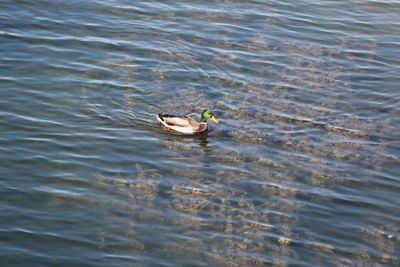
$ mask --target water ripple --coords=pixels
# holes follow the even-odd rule
[[[52,265],[56,264],[117,266],[124,265],[196,265],[203,266],[274,265],[285,266],[368,265],[397,266],[400,262],[396,253],[400,234],[398,208],[399,177],[399,93],[398,89],[399,7],[397,1],[307,1],[293,2],[271,1],[212,1],[206,4],[194,1],[138,1],[133,4],[123,0],[82,2],[76,1],[19,1],[3,1],[0,11],[1,71],[0,112],[1,190],[0,206],[4,219],[0,224],[0,234],[4,243],[1,257],[6,265],[29,262],[34,265]],[[163,130],[154,118],[160,112],[189,115],[198,119],[203,108],[213,109],[221,124],[210,123],[210,131],[204,135],[184,136]]]

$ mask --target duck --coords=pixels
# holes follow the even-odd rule
[[[162,124],[168,129],[170,129],[180,133],[189,134],[195,134],[202,133],[208,130],[207,119],[211,119],[214,123],[219,123],[214,114],[210,109],[203,110],[199,123],[193,118],[186,116],[179,115],[161,114],[161,113],[156,116],[158,120]]]

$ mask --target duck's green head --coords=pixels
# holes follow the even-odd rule
[[[210,119],[214,121],[215,123],[219,123],[219,122],[216,118],[214,114],[211,110],[207,109],[205,109],[202,113],[202,115],[200,121],[201,122],[206,122],[207,119]]]

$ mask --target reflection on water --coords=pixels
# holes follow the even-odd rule
[[[5,2],[0,12],[6,20],[0,33],[3,56],[0,81],[5,89],[0,92],[1,117],[0,158],[5,167],[0,169],[2,219],[0,223],[1,239],[5,241],[0,256],[5,266],[29,261],[33,265],[76,264],[115,266],[128,265],[177,265],[220,266],[256,265],[279,266],[399,266],[400,218],[398,208],[400,148],[398,142],[400,135],[398,79],[396,70],[399,65],[398,4],[391,1],[377,3],[369,1],[303,2],[292,3],[252,1],[244,3],[229,0],[206,3],[139,2],[134,4],[122,1],[79,3],[72,1],[49,5],[45,10],[39,3]],[[160,111],[197,117],[204,108],[211,108],[222,122],[206,133],[190,136],[165,131],[154,117]]]
[[[189,142],[193,141],[198,142],[198,145],[205,147],[207,147],[208,143],[208,131],[203,133],[202,133],[191,136],[180,135],[171,137],[163,138],[163,140],[170,142]]]

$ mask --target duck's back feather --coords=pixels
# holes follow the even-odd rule
[[[198,123],[193,119],[189,117],[185,116],[181,116],[166,114],[159,114],[158,116],[161,120],[163,122],[169,126],[188,127],[196,127]]]

